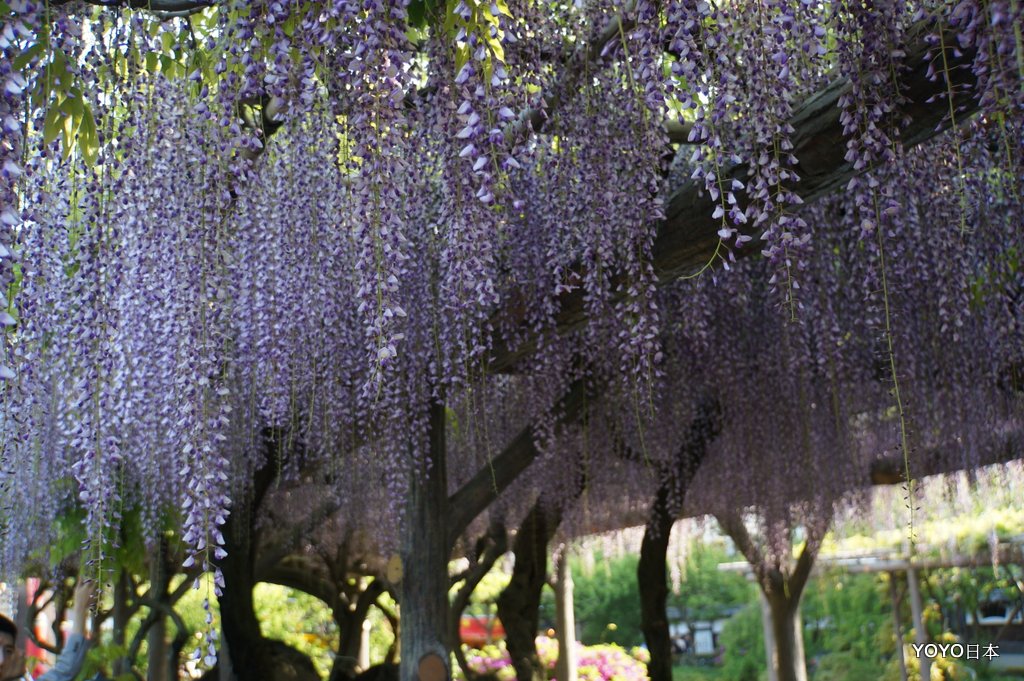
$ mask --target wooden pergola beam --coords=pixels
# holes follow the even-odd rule
[[[925,39],[933,27],[919,23],[909,35],[899,92],[905,99],[894,113],[894,118],[908,121],[900,131],[900,142],[907,148],[920,144],[951,126],[949,111],[956,110],[956,123],[964,122],[980,107],[974,87],[976,80],[970,68],[974,55],[973,49],[953,49],[958,43],[952,30],[944,26],[945,61],[939,55],[938,64],[947,63],[951,87],[947,87],[940,70],[938,77],[929,76],[930,56],[938,50]],[[792,119],[794,154],[799,160],[800,181],[792,187],[806,203],[832,192],[860,173],[846,159],[846,139],[840,119],[840,98],[852,88],[849,81],[838,78],[798,107]],[[691,180],[674,189],[666,209],[666,218],[658,227],[653,252],[653,264],[659,283],[664,284],[697,271],[712,259],[718,249],[721,220],[712,218],[716,204],[704,190],[704,182]],[[513,371],[519,361],[535,352],[535,334],[525,331],[528,307],[513,294],[498,315],[495,328],[523,328],[522,338],[526,340],[510,348],[499,335],[495,335],[488,370],[492,372]],[[556,320],[558,333],[567,333],[582,327],[587,320],[583,290],[577,289],[561,295]],[[755,239],[734,254],[740,257],[761,252],[760,235],[750,222],[740,230]],[[746,179],[747,166],[739,165],[725,171],[726,178]],[[686,131],[686,125],[667,126],[678,141]],[[949,91],[954,93],[952,102],[946,97]]]
[[[974,555],[959,554],[946,557],[896,558],[866,556],[852,557],[838,557],[818,556],[812,575],[822,570],[839,568],[850,573],[879,573],[883,572],[898,573],[914,571],[952,568],[983,567],[991,567],[994,558],[987,550]],[[1020,563],[1024,558],[1024,550],[1017,544],[1002,544],[996,553],[1001,563]],[[718,564],[718,570],[725,572],[742,572],[750,579],[756,578],[750,564],[746,560]]]

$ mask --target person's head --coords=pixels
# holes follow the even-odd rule
[[[14,622],[0,613],[0,668],[9,659],[13,657],[16,649],[15,646],[18,630]]]

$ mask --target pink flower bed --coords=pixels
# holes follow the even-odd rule
[[[647,651],[639,648],[628,651],[618,645],[608,644],[588,646],[577,643],[577,670],[579,681],[645,681],[647,677],[646,663],[649,658]],[[480,649],[467,648],[464,653],[469,667],[478,674],[493,674],[501,681],[512,681],[516,678],[509,655],[503,641]],[[554,676],[558,653],[558,641],[541,635],[536,640],[538,655],[550,681],[557,681]],[[456,668],[457,676],[461,672]]]

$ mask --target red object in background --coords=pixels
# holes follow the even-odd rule
[[[33,658],[40,660],[32,672],[32,677],[37,678],[50,669],[46,663],[48,657],[48,653],[34,643],[32,638],[26,639],[25,648],[26,659]],[[27,602],[32,602],[39,587],[39,578],[30,578],[26,580],[26,590]],[[40,639],[40,630],[33,621],[31,624],[33,632],[37,639]]]
[[[31,640],[26,640],[26,657],[36,658],[41,661],[35,667],[32,672],[32,677],[37,678],[50,669],[46,663],[48,652],[39,647]],[[40,636],[40,629],[37,627],[33,630],[38,639]]]
[[[463,616],[460,620],[459,632],[461,641],[467,645],[478,648],[505,638],[505,631],[500,621],[496,617],[482,616]]]

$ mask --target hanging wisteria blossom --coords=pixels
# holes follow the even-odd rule
[[[722,417],[697,476],[699,495],[669,500],[675,512],[756,505],[772,528],[791,520],[795,506],[829,509],[865,483],[871,465],[901,465],[906,483],[940,465],[971,467],[988,461],[1019,425],[1024,353],[1024,90],[1023,3],[1006,0],[913,3],[798,0],[543,3],[521,0],[279,2],[263,0],[39,3],[0,1],[0,527],[0,579],[20,573],[33,548],[49,544],[56,519],[83,509],[89,561],[101,566],[128,513],[139,512],[147,542],[172,527],[188,547],[185,569],[214,571],[225,556],[225,524],[267,466],[296,489],[306,484],[347,515],[330,526],[374,535],[373,550],[394,551],[415,490],[436,475],[454,492],[509,447],[531,452],[515,475],[494,485],[494,514],[514,525],[538,495],[566,518],[568,535],[615,524],[607,518],[642,517],[654,484],[692,444],[699,404],[715,404]]]

